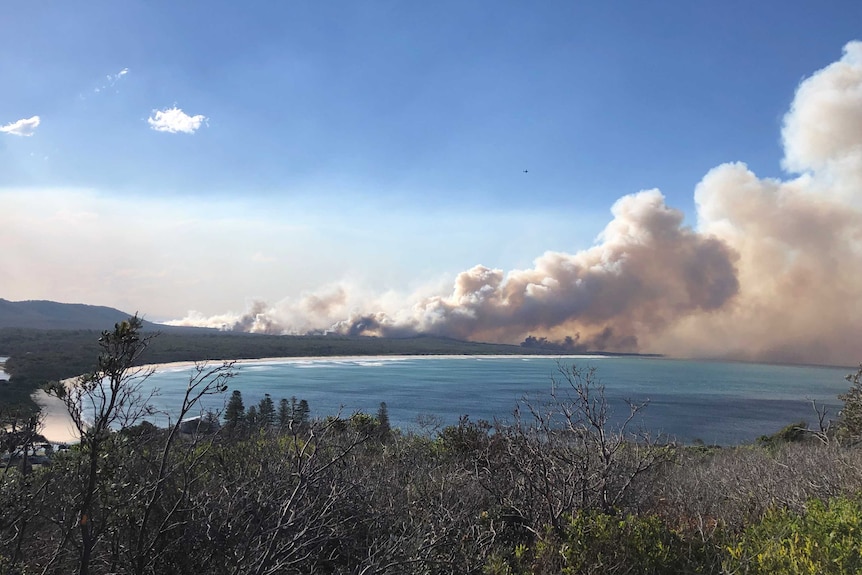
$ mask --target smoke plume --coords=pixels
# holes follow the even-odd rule
[[[802,81],[783,123],[782,136],[788,180],[761,179],[742,163],[726,163],[707,173],[694,190],[698,217],[696,229],[685,226],[682,212],[668,206],[658,189],[624,196],[612,206],[612,218],[593,247],[573,254],[548,252],[538,257],[531,269],[506,271],[478,265],[457,275],[450,292],[430,296],[367,298],[343,285],[272,306],[257,302],[241,317],[204,318],[191,316],[176,323],[224,326],[235,330],[286,333],[329,331],[347,334],[398,336],[423,333],[478,340],[517,343],[528,337],[567,342],[579,349],[655,352],[678,356],[707,356],[772,361],[852,364],[862,360],[862,198],[862,41],[846,44],[842,58]]]

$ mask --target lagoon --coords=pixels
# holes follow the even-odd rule
[[[314,418],[340,413],[345,416],[357,411],[375,414],[381,401],[387,404],[392,425],[405,430],[419,430],[417,418],[430,416],[445,425],[455,424],[463,414],[474,420],[510,420],[515,406],[525,399],[537,404],[550,393],[553,381],[562,382],[559,370],[573,365],[586,369],[594,367],[617,420],[627,414],[626,399],[649,404],[635,423],[654,434],[663,433],[685,443],[697,441],[726,445],[749,442],[799,420],[818,423],[811,401],[827,408],[834,419],[840,406],[837,395],[846,391],[849,368],[777,365],[639,357],[572,356],[566,357],[505,356],[388,357],[318,358],[266,360],[237,364],[237,376],[230,381],[230,388],[241,390],[246,407],[255,404],[268,392],[276,403],[282,398],[307,399]],[[164,366],[148,382],[160,390],[155,405],[169,412],[179,404],[190,373],[189,366]],[[223,396],[207,398],[201,408],[221,410],[230,392]]]

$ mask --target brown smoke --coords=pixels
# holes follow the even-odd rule
[[[862,42],[850,42],[841,59],[801,82],[781,133],[785,151],[784,167],[795,177],[787,181],[760,179],[742,163],[724,164],[710,171],[696,187],[697,229],[684,226],[682,213],[666,205],[658,189],[622,197],[612,208],[613,218],[592,248],[573,254],[548,252],[536,259],[531,269],[506,272],[479,265],[458,275],[450,294],[414,298],[410,304],[394,307],[384,302],[353,297],[344,288],[269,310],[255,309],[236,321],[235,329],[296,331],[323,328],[350,334],[400,335],[426,333],[469,339],[518,343],[530,335],[570,342],[582,348],[778,361],[852,364],[862,360],[862,118]]]
[[[659,191],[648,191],[622,198],[613,206],[614,219],[603,232],[601,244],[573,255],[549,252],[537,259],[533,269],[509,272],[477,266],[458,275],[451,295],[431,297],[416,303],[407,318],[391,319],[380,314],[361,316],[339,326],[344,332],[389,335],[410,331],[489,341],[520,341],[529,333],[579,333],[584,341],[605,340],[604,347],[636,349],[638,338],[659,333],[680,316],[719,308],[737,293],[738,285],[733,262],[735,255],[717,239],[701,235],[682,225],[683,213],[667,207]]]

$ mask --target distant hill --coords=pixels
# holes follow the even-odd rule
[[[102,330],[112,328],[115,323],[125,320],[132,314],[108,307],[80,304],[70,304],[41,300],[36,300],[13,302],[0,298],[0,329],[9,327],[48,330]],[[144,321],[145,329],[162,329],[163,326]]]

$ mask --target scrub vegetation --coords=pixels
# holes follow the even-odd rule
[[[135,367],[155,343],[132,317],[102,334],[95,346],[96,365],[71,384],[50,389],[65,402],[81,433],[81,442],[35,466],[26,456],[38,442],[36,419],[18,422],[15,433],[3,432],[3,450],[14,453],[0,474],[0,574],[49,573],[109,574],[192,573],[516,574],[669,573],[856,573],[862,569],[862,451],[857,446],[858,375],[844,399],[847,418],[814,430],[798,424],[754,445],[726,448],[676,445],[631,429],[627,421],[612,426],[602,389],[593,371],[562,365],[548,401],[519,404],[510,424],[463,419],[456,425],[406,434],[390,427],[385,403],[376,414],[356,413],[314,417],[313,406],[295,398],[244,405],[240,392],[232,393],[225,414],[209,414],[161,429],[147,423],[148,401],[139,391],[150,370]],[[231,381],[232,363],[200,364],[191,374],[182,407],[183,418],[194,413],[197,400],[209,393],[223,393]],[[630,404],[632,416],[645,406]]]

